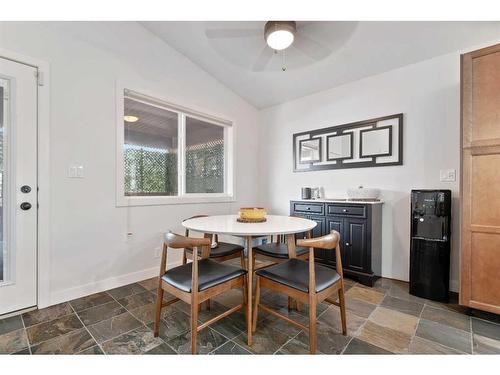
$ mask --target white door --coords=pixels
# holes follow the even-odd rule
[[[37,89],[36,68],[23,64],[0,58],[0,315],[37,305],[36,261],[37,247]]]

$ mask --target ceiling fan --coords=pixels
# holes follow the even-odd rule
[[[269,21],[264,24],[264,29],[208,29],[205,33],[208,39],[235,38],[244,38],[263,37],[264,44],[262,49],[258,55],[252,66],[252,71],[260,71],[264,70],[271,59],[274,55],[281,54],[282,58],[282,70],[286,72],[286,52],[294,50],[298,51],[314,61],[320,60],[331,54],[332,50],[307,36],[303,29],[309,23],[300,21],[298,26],[296,21]]]

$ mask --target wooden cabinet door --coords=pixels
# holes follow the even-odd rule
[[[316,222],[317,226],[312,230],[312,236],[313,238],[323,236],[325,233],[326,220],[325,217],[309,216],[308,219],[309,219]],[[324,260],[329,261],[329,255],[327,250],[315,248],[314,253],[315,251],[315,258],[320,258]]]
[[[341,256],[343,268],[346,261],[346,253],[345,249],[343,245],[344,229],[344,218],[338,218],[328,217],[327,219],[326,232],[329,233],[333,230],[339,232],[341,239],[340,237]],[[335,251],[330,251],[328,254],[328,261],[334,265],[336,264]]]
[[[366,242],[367,238],[367,225],[366,220],[349,218],[345,219],[344,230],[344,239],[342,242],[344,251],[346,255],[345,263],[342,267],[357,271],[370,271],[367,268],[367,246]]]
[[[460,304],[500,314],[500,136],[500,44],[462,55],[462,140],[461,221],[462,225],[461,238],[461,271]]]
[[[313,221],[317,222],[317,226],[312,230],[312,237],[319,237],[325,235],[325,228],[326,220],[324,217],[320,217],[310,216],[308,218]]]

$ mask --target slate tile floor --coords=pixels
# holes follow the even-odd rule
[[[163,309],[160,335],[157,339],[152,334],[156,280],[150,279],[47,308],[0,320],[0,354],[182,354],[190,352],[189,305],[180,302]],[[340,315],[337,307],[325,303],[318,306],[318,354],[500,354],[500,324],[466,315],[463,308],[454,303],[444,304],[409,295],[407,283],[381,278],[371,289],[346,278],[346,292],[348,327],[348,336],[340,334]],[[245,314],[238,312],[200,332],[198,339],[199,354],[308,354],[308,334],[281,320],[261,312],[252,348],[246,345],[246,331]],[[263,290],[262,301],[294,319],[307,324],[307,307],[301,312],[287,310],[287,297]],[[211,311],[201,310],[200,320],[204,321],[241,301],[241,292],[233,289],[230,293],[214,298]]]

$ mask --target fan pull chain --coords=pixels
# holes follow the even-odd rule
[[[285,55],[285,50],[282,50],[282,71],[285,72],[287,68],[286,66]]]

